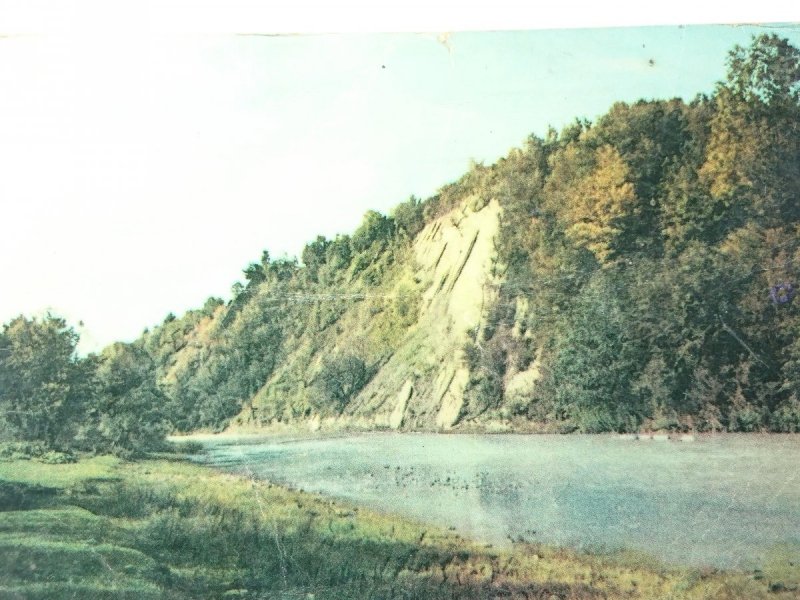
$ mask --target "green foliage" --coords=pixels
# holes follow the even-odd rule
[[[642,348],[629,328],[622,292],[624,288],[618,273],[608,274],[601,272],[596,275],[587,287],[581,291],[570,314],[570,326],[556,350],[551,372],[554,401],[557,409],[565,417],[575,422],[586,432],[629,429],[638,427],[643,417],[642,408],[632,386],[642,358]]]
[[[413,239],[422,229],[425,223],[424,214],[424,208],[422,202],[412,195],[406,202],[397,205],[392,212],[392,217],[395,223],[396,229],[408,237]]]
[[[485,340],[481,343],[467,342],[463,350],[465,361],[470,372],[470,377],[464,392],[466,408],[469,418],[475,418],[489,410],[499,408],[503,401],[504,393],[503,378],[507,368],[508,350],[498,337],[493,340]]]
[[[375,245],[382,246],[390,240],[394,232],[394,220],[375,211],[369,210],[365,215],[360,226],[357,228],[352,237],[352,247],[356,253],[360,253],[369,250]]]
[[[385,295],[377,295],[369,300],[369,311],[375,318],[371,319],[370,330],[371,337],[381,352],[390,352],[397,347],[412,325],[416,323],[418,318],[421,295],[416,285],[408,278],[402,278],[395,288]]]
[[[748,48],[736,48],[730,53],[728,79],[719,88],[716,98],[716,110],[711,120],[711,129],[706,162],[700,170],[701,180],[708,185],[712,199],[724,210],[729,228],[740,226],[749,219],[765,226],[779,226],[800,216],[796,200],[796,192],[800,179],[796,158],[800,152],[800,142],[797,135],[797,125],[800,114],[800,51],[778,36],[767,34],[756,37]]]
[[[74,454],[67,452],[60,452],[51,450],[41,455],[38,459],[41,462],[47,464],[68,464],[77,462],[77,458]]]
[[[93,359],[79,360],[76,354],[78,335],[60,318],[48,316],[41,320],[18,317],[5,326],[0,339],[0,409],[4,414],[5,429],[10,438],[29,441],[41,441],[50,447],[58,448],[68,446],[88,408],[87,401],[94,392]]]
[[[332,410],[336,413],[341,413],[357,393],[364,387],[371,377],[368,367],[362,358],[350,354],[346,354],[330,358],[325,360],[315,382],[316,397],[313,402],[319,410]]]
[[[159,448],[171,427],[161,412],[167,400],[154,382],[152,359],[140,346],[116,344],[107,349],[103,357],[78,358],[75,351],[79,336],[61,319],[49,316],[42,320],[17,318],[5,327],[0,340],[0,404],[5,412],[5,436],[18,442],[5,447],[3,453],[11,457],[24,456],[55,464],[74,461],[70,450],[108,451],[131,455]],[[171,326],[177,320],[169,320],[165,326]]]
[[[792,396],[773,411],[772,419],[770,426],[772,430],[785,433],[800,433],[800,402],[796,396]]]
[[[785,39],[775,34],[762,34],[754,38],[750,47],[746,48],[737,45],[729,55],[728,62],[728,72],[726,85],[745,102],[753,103],[758,102],[768,105],[779,104],[783,106],[795,104],[800,100],[800,52]]]
[[[331,243],[323,236],[317,236],[316,240],[305,245],[301,255],[301,259],[306,271],[306,276],[313,282],[317,282],[320,268],[324,266],[326,259],[327,250]]]
[[[47,446],[41,442],[19,441],[10,441],[0,444],[0,460],[7,460],[30,459],[42,457],[49,452]]]
[[[594,125],[579,122],[561,134],[530,142],[525,153],[517,152],[500,161],[484,179],[501,181],[517,193],[499,194],[504,211],[498,245],[499,263],[506,267],[497,306],[511,306],[521,298],[527,307],[519,330],[528,331],[541,354],[541,378],[527,407],[529,419],[570,423],[586,431],[622,430],[643,427],[710,430],[794,430],[800,373],[800,345],[796,342],[800,321],[794,301],[770,301],[769,291],[782,282],[797,284],[800,271],[796,190],[800,188],[800,145],[797,134],[800,51],[774,35],[762,35],[730,54],[728,79],[711,99],[700,97],[689,105],[676,100],[617,104]],[[513,345],[512,330],[490,324],[484,334],[491,343]],[[468,354],[468,366],[475,381],[486,368]],[[519,413],[525,403],[517,397],[514,410]]]
[[[351,241],[349,236],[344,235],[335,237],[326,248],[326,262],[334,272],[345,270],[350,264],[352,257]]]

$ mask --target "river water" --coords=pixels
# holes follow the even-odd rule
[[[670,563],[749,569],[761,566],[776,547],[800,548],[800,436],[733,435],[700,437],[694,442],[622,440],[615,436],[378,434],[295,440],[246,437],[223,437],[203,441],[208,452],[196,459],[218,469],[242,473],[445,527],[452,527],[469,537],[499,546],[519,539],[581,549],[607,551],[623,548],[642,550]]]

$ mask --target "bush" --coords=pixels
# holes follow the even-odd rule
[[[370,377],[366,364],[360,357],[348,354],[326,360],[319,374],[316,379],[315,384],[319,397],[315,403],[318,409],[324,410],[331,409],[340,414],[352,399],[366,384]]]
[[[498,408],[502,403],[504,395],[503,384],[502,379],[492,374],[482,374],[476,378],[470,381],[464,393],[468,404],[470,414],[473,416],[479,415],[491,409]]]
[[[767,420],[766,415],[766,409],[759,408],[748,402],[744,401],[736,402],[736,400],[730,410],[728,420],[728,427],[729,431],[749,432],[756,432],[761,430]]]
[[[614,417],[608,412],[601,408],[596,409],[586,409],[582,410],[577,414],[576,419],[579,428],[582,433],[601,433],[613,431],[617,429],[617,423]]]
[[[55,494],[57,490],[36,484],[30,484],[0,480],[0,512],[7,511],[16,511],[27,510],[40,507],[47,504]]]
[[[770,420],[770,428],[772,431],[786,433],[796,433],[800,432],[800,402],[794,394],[791,398],[779,406],[773,413]]]
[[[655,431],[678,431],[682,429],[682,425],[674,414],[669,416],[659,416],[654,419],[651,428]]]
[[[51,450],[38,457],[37,461],[47,464],[68,464],[77,462],[77,457],[69,452],[60,452]]]
[[[175,451],[182,454],[193,455],[201,454],[205,452],[205,446],[200,442],[192,440],[188,441],[173,442],[170,446]]]
[[[0,443],[0,460],[27,460],[40,457],[48,452],[47,448],[42,442],[18,441]]]

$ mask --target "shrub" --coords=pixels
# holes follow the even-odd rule
[[[170,446],[177,452],[188,455],[195,455],[205,453],[205,446],[200,442],[192,440],[188,441],[173,442]]]
[[[790,399],[781,404],[773,413],[770,420],[770,429],[773,431],[787,433],[796,433],[800,432],[800,401],[794,394]]]
[[[40,457],[48,452],[46,447],[43,443],[26,441],[13,441],[0,444],[0,460],[26,460]]]
[[[349,354],[325,360],[321,370],[315,381],[315,386],[319,396],[316,404],[320,410],[333,409],[336,413],[341,413],[354,396],[365,386],[370,377],[366,364],[360,357]]]
[[[590,409],[587,408],[579,411],[575,419],[581,432],[586,433],[600,433],[612,431],[617,429],[617,423],[614,417],[608,412],[602,408]]]
[[[68,464],[77,462],[77,457],[69,452],[60,452],[51,450],[38,457],[37,461],[47,464]]]

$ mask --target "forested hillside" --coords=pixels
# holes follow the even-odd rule
[[[424,202],[412,197],[386,216],[370,210],[355,233],[307,243],[299,260],[272,260],[267,253],[245,270],[229,301],[210,299],[203,308],[166,321],[131,344],[115,344],[96,357],[70,358],[71,333],[62,322],[63,358],[81,384],[62,394],[47,386],[62,375],[35,372],[20,356],[35,347],[20,336],[55,325],[21,318],[7,325],[0,341],[0,401],[10,416],[41,402],[44,420],[35,426],[24,419],[8,418],[7,434],[18,439],[60,439],[54,429],[72,419],[78,429],[98,429],[113,447],[129,447],[164,432],[284,423],[410,429],[494,429],[591,432],[654,429],[757,431],[800,431],[800,317],[794,297],[800,277],[800,51],[772,34],[730,52],[726,76],[711,97],[618,103],[594,123],[582,121],[541,138],[535,136],[491,166],[475,165],[460,179]]]

